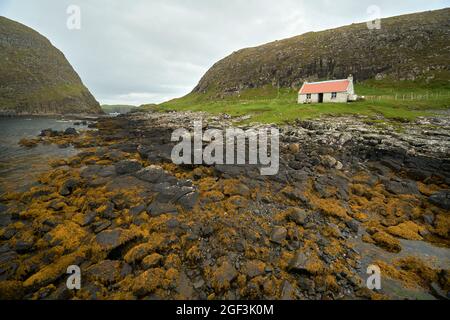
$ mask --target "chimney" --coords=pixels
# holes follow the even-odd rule
[[[353,82],[354,79],[352,74],[351,73],[348,77],[348,80],[352,82]]]

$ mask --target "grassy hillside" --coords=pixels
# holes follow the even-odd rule
[[[101,113],[100,105],[83,84],[80,78],[62,53],[51,44],[49,40],[35,31],[19,23],[0,16],[0,114],[32,114]]]
[[[317,118],[324,115],[364,115],[374,118],[381,116],[390,119],[394,119],[402,121],[410,121],[420,116],[431,115],[437,112],[450,108],[450,82],[443,79],[427,83],[419,81],[397,81],[386,79],[378,81],[372,80],[355,85],[356,93],[366,97],[365,101],[343,104],[321,104],[301,105],[297,104],[297,90],[286,88],[280,89],[270,86],[242,91],[241,96],[232,96],[213,100],[208,94],[192,93],[182,98],[172,100],[160,105],[145,106],[141,108],[162,111],[204,111],[212,113],[225,113],[235,116],[251,116],[244,122],[280,123],[301,119]]]

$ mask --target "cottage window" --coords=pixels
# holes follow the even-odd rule
[[[306,98],[309,99],[311,99],[311,94],[307,94]]]
[[[332,99],[336,99],[337,97],[337,92],[333,92],[331,96]]]

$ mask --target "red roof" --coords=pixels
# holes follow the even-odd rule
[[[337,80],[335,81],[331,81],[312,83],[305,83],[301,89],[299,94],[308,94],[322,93],[341,92],[346,92],[350,84],[350,80]]]

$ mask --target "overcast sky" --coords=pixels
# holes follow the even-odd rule
[[[218,60],[241,48],[258,45],[311,31],[317,31],[372,19],[367,9],[372,5],[378,6],[383,17],[442,8],[450,6],[450,0],[305,0],[93,0],[0,0],[0,14],[29,26],[45,36],[64,53],[84,82],[101,104],[130,104],[157,103],[186,94],[194,88],[203,74]],[[66,25],[68,17],[67,9],[70,5],[77,5],[81,10],[81,30],[69,30]]]

